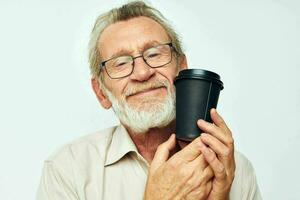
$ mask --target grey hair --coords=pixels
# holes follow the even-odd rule
[[[133,18],[142,16],[151,18],[160,24],[166,31],[172,42],[172,44],[176,51],[179,56],[184,55],[180,39],[178,35],[167,20],[161,13],[161,12],[154,8],[148,5],[142,1],[135,1],[125,4],[120,7],[116,8],[102,14],[97,18],[91,33],[88,50],[89,50],[89,60],[90,70],[92,77],[96,78],[100,78],[102,80],[100,65],[102,61],[100,51],[101,48],[98,43],[100,37],[105,28],[106,28],[110,25],[120,21],[125,21]]]

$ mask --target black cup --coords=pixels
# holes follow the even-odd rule
[[[224,87],[219,75],[213,72],[205,70],[199,69],[187,69],[179,72],[179,75],[175,78],[174,82],[176,89],[176,135],[177,139],[187,141],[191,141],[200,135],[202,131],[198,128],[197,123],[197,119],[204,119],[205,121],[212,122],[210,115],[211,108],[216,108],[220,92]]]

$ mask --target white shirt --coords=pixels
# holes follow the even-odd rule
[[[37,194],[37,200],[142,200],[146,183],[148,170],[149,166],[146,160],[138,153],[137,149],[125,128],[121,125],[113,127],[85,136],[74,141],[58,150],[46,159],[44,163],[43,172]],[[258,200],[262,199],[257,185],[256,178],[252,165],[241,153],[235,152],[236,170],[230,193],[230,200]]]

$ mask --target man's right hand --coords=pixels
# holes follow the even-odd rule
[[[212,168],[208,165],[200,151],[202,143],[199,137],[194,140],[184,148],[176,153],[171,157],[169,158],[171,150],[175,148],[176,142],[175,134],[172,134],[170,138],[159,146],[152,161],[149,171],[144,197],[144,200],[201,200],[206,198],[211,190],[213,173]]]

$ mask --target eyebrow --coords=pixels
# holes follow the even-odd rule
[[[140,53],[141,53],[147,49],[160,44],[164,44],[168,42],[159,42],[156,40],[151,40],[149,41],[142,44],[144,45],[142,45],[138,48]],[[115,58],[121,56],[127,55],[131,55],[133,54],[133,50],[120,49],[118,50],[113,54],[112,55],[109,59]]]
[[[164,44],[166,42],[159,42],[156,40],[153,40],[149,41],[143,44],[141,48],[139,48],[139,51],[142,52],[149,48],[153,47],[160,44]]]

